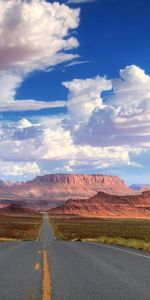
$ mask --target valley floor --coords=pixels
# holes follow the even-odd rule
[[[10,214],[6,215],[0,215],[0,242],[7,241],[20,241],[24,240],[29,241],[35,240],[39,237],[38,236],[42,222],[42,218],[41,215],[37,214],[19,215],[11,214],[13,215]]]
[[[150,251],[150,220],[136,219],[106,219],[92,218],[70,217],[62,217],[64,216],[55,218],[50,216],[50,222],[54,230],[57,239],[61,240],[72,241],[78,241],[102,243],[115,244],[117,245],[131,247],[137,249],[141,249],[146,251]]]

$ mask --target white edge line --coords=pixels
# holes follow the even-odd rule
[[[40,227],[38,235],[36,241],[39,241],[41,233],[43,222]]]
[[[123,249],[113,246],[99,243],[97,243],[87,242],[90,244],[94,244],[95,245],[104,247],[113,249],[124,252],[132,254],[138,256],[140,256],[145,258],[150,259],[150,256],[138,253],[135,253],[135,252]]]
[[[56,237],[52,226],[49,222],[50,229],[52,233],[54,240],[56,240]]]

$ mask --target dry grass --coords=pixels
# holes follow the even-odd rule
[[[100,237],[96,239],[82,239],[83,242],[88,242],[101,243],[112,244],[121,246],[125,246],[127,247],[136,249],[141,250],[150,251],[150,242],[147,242],[143,240],[133,239],[127,239],[118,237],[114,238],[106,237]]]
[[[50,222],[53,227],[56,238],[60,240],[84,241],[104,243],[113,244],[130,247],[138,249],[142,249],[146,251],[150,251],[150,220],[132,219],[112,219],[84,218],[72,217],[64,218],[50,218]]]
[[[22,216],[0,216],[0,241],[7,241],[26,240],[36,240],[41,226],[42,220],[41,216],[34,214],[36,215]]]

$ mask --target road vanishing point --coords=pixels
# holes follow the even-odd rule
[[[31,242],[22,242],[0,243],[0,300],[102,300],[150,300],[150,254],[143,251],[137,251],[126,248],[101,244],[97,244],[77,242],[56,241],[52,229],[49,224],[46,214],[44,217],[39,241]]]

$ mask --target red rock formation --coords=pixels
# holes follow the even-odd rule
[[[32,180],[25,183],[16,183],[9,185],[0,185],[0,199],[11,200],[25,201],[31,205],[35,205],[35,207],[38,202],[38,209],[41,203],[42,208],[42,202],[47,201],[46,208],[58,205],[58,202],[62,203],[63,202],[70,198],[87,198],[95,194],[99,191],[101,191],[112,194],[128,194],[132,192],[118,176],[96,175],[78,175],[56,174],[49,174],[44,176],[39,176]]]
[[[81,197],[85,198],[94,194],[99,191],[103,191],[112,194],[128,194],[132,192],[125,184],[123,180],[116,176],[98,175],[79,175],[57,174],[47,174],[49,175],[35,177],[35,179],[27,183],[29,187],[33,186],[41,190],[43,189],[48,192],[49,192],[48,197],[50,196],[55,200],[66,200],[70,197],[82,198]],[[45,192],[45,197],[47,196]]]
[[[75,199],[69,200],[63,205],[59,207],[53,209],[48,212],[51,214],[59,214],[74,215],[95,217],[126,218],[150,218],[150,191],[135,195],[123,195],[125,196],[113,195],[107,194],[103,192],[99,192],[94,196],[88,199],[77,200]]]

